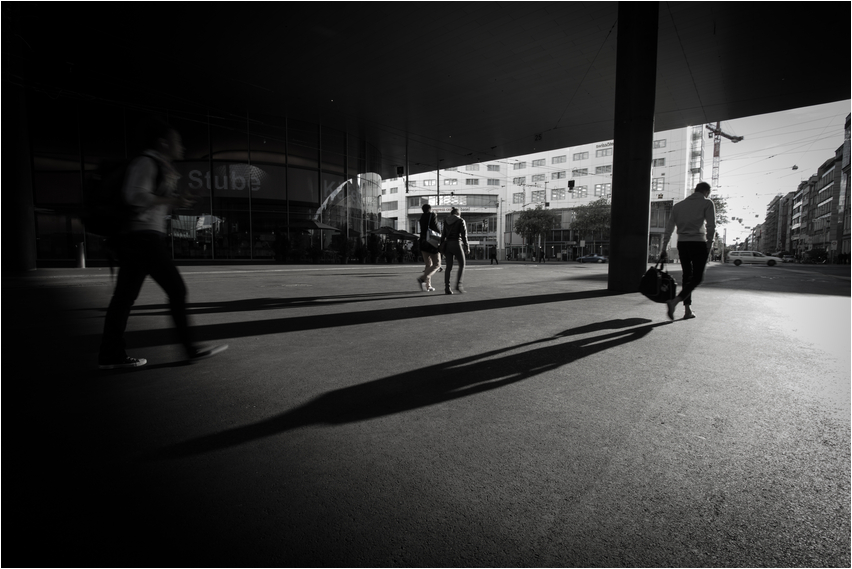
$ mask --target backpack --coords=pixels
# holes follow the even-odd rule
[[[125,201],[123,192],[124,183],[131,160],[125,159],[118,160],[105,160],[101,162],[98,168],[85,183],[83,208],[81,216],[86,232],[109,240],[113,240],[126,230],[134,213],[134,208]]]
[[[123,190],[129,167],[133,159],[106,159],[101,162],[84,186],[84,201],[80,217],[86,232],[102,238],[102,246],[109,262],[111,276],[115,267],[119,262],[118,254],[120,237],[129,227],[131,221],[136,212],[135,208],[126,202]],[[159,185],[161,178],[159,167],[155,184]]]

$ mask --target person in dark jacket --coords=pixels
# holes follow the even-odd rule
[[[442,235],[442,243],[445,247],[444,254],[447,260],[447,265],[445,273],[445,294],[453,294],[451,287],[451,276],[455,258],[459,260],[458,276],[455,288],[457,292],[464,294],[463,277],[466,261],[466,254],[470,254],[465,221],[461,219],[459,209],[453,206],[450,216],[445,220]]]
[[[195,343],[186,310],[186,286],[172,259],[167,239],[167,221],[174,207],[188,207],[192,202],[177,192],[178,173],[172,162],[183,158],[183,148],[179,133],[161,121],[152,120],[148,125],[148,149],[130,163],[123,187],[124,201],[134,208],[134,215],[120,240],[119,247],[120,265],[115,288],[106,314],[98,362],[99,368],[105,370],[137,367],[147,364],[147,359],[127,356],[124,335],[131,309],[148,275],[166,292],[178,337],[184,348],[187,362],[195,362],[226,350],[227,344],[203,348]]]
[[[436,290],[431,286],[431,277],[437,272],[440,267],[439,253],[438,248],[430,244],[426,239],[427,230],[432,229],[437,232],[440,231],[437,222],[437,216],[431,212],[431,206],[427,203],[422,206],[422,214],[419,223],[420,248],[425,264],[423,274],[417,278],[418,285],[423,292]]]

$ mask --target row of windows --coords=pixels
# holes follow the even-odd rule
[[[612,165],[595,166],[594,175],[604,175],[612,173]],[[589,175],[589,168],[576,168],[571,171],[572,178],[581,177]],[[550,179],[555,180],[563,179],[567,177],[567,171],[551,172]],[[537,174],[531,176],[532,183],[543,182],[546,180],[546,174]],[[512,179],[513,185],[525,185],[527,176],[519,176]],[[436,179],[427,179],[417,182],[423,186],[436,186]],[[458,179],[450,178],[443,179],[443,185],[448,186],[458,185]],[[487,179],[486,185],[493,186],[500,186],[500,179]],[[665,158],[653,160],[653,166],[658,167],[665,166]],[[465,179],[465,185],[469,185],[474,186],[479,185],[479,179]],[[662,185],[663,178],[654,179],[654,188],[657,184]]]
[[[612,174],[612,165],[606,165],[604,166],[595,167],[595,175]],[[572,169],[572,177],[580,177],[589,175],[588,168],[584,168],[580,169]],[[550,179],[554,180],[564,179],[568,176],[566,171],[552,172]],[[526,184],[526,176],[522,176],[513,178],[513,185],[522,185]],[[533,183],[546,181],[546,174],[538,174],[531,177]]]
[[[409,210],[415,210],[421,208],[422,205],[428,203],[432,205],[463,205],[473,207],[492,207],[496,208],[498,204],[498,200],[497,196],[483,195],[447,195],[433,196],[420,196],[407,198],[407,206]]]
[[[595,154],[596,158],[607,157],[613,155],[613,147],[596,150]],[[572,160],[576,161],[588,159],[591,152],[581,152],[573,154]],[[558,164],[567,162],[567,155],[560,155],[551,158],[551,164]],[[531,162],[532,167],[542,167],[546,165],[546,159],[536,159]],[[666,139],[653,141],[653,147],[656,149],[666,147]],[[472,164],[464,167],[465,171],[480,171],[480,164]],[[526,161],[513,164],[513,169],[516,170],[524,169],[528,166]],[[653,165],[654,167],[665,166],[665,158],[655,159]],[[500,165],[486,165],[488,171],[500,172]],[[499,181],[489,179],[489,185],[499,185]],[[457,167],[446,168],[446,171],[458,171]],[[394,178],[387,181],[394,181],[398,178]],[[434,185],[434,180],[433,183],[423,185]],[[444,183],[450,185],[449,181]]]
[[[595,175],[612,174],[612,165],[604,165],[595,167]],[[580,177],[589,175],[589,168],[576,168],[572,170],[572,177]]]
[[[426,202],[435,205],[452,205],[482,207],[496,207],[497,203],[495,196],[470,195],[443,195],[439,196],[425,196],[408,198],[407,203],[409,209],[416,209]],[[555,188],[550,191],[550,201],[565,201],[569,199],[580,199],[587,198],[589,194],[589,186],[579,186],[572,188]],[[530,201],[526,202],[526,192],[517,192],[512,194],[512,204],[541,203],[546,203],[546,190],[532,190],[530,194]],[[612,183],[604,183],[594,185],[593,192],[594,197],[610,197],[612,193]],[[396,211],[399,206],[397,201],[382,203],[382,211]],[[659,179],[660,187],[652,188],[652,192],[656,191],[662,187],[663,180]],[[655,196],[659,199],[664,199],[664,195],[659,193]]]
[[[436,186],[436,179],[426,179],[416,182],[422,186]],[[458,179],[448,178],[443,179],[443,185],[448,186],[457,186],[459,181]],[[465,179],[465,185],[471,186],[475,186],[479,185],[480,180],[476,178],[471,179]],[[485,185],[493,186],[497,186],[501,185],[501,181],[498,179],[492,179],[488,178]],[[411,184],[413,187],[414,183]]]
[[[578,186],[574,188],[561,188],[551,190],[551,201],[563,201],[567,199],[579,199],[588,197],[588,186]],[[535,190],[531,192],[531,203],[541,203],[545,202],[546,190]],[[525,192],[513,193],[513,204],[525,204],[526,195]],[[611,184],[602,184],[596,186],[595,195],[605,195],[597,193],[600,191],[605,191],[597,186],[607,186],[610,188],[606,192],[607,197],[611,191]]]
[[[559,156],[551,157],[551,164],[558,164],[566,162],[567,158],[567,155],[563,155]],[[542,167],[546,165],[546,159],[536,159],[531,162],[532,167]],[[513,164],[513,169],[516,170],[525,169],[527,165],[526,161]]]
[[[602,149],[596,150],[595,155],[596,158],[607,157],[613,155],[613,149],[611,148]],[[573,161],[578,161],[585,160],[589,158],[590,154],[589,152],[582,152],[580,153],[576,153],[572,156]]]
[[[573,188],[555,188],[551,190],[550,201],[557,201],[569,199],[579,199],[588,197],[589,186],[578,186]],[[594,185],[594,196],[599,197],[610,197],[612,193],[612,183],[604,183]],[[531,192],[531,202],[545,202],[545,190],[535,190]],[[525,192],[513,193],[513,204],[525,204],[526,196]],[[657,194],[657,199],[663,199],[663,194]],[[652,192],[658,191],[660,188],[653,188]]]
[[[471,164],[466,166],[465,167],[465,171],[480,171],[480,164]],[[500,165],[487,165],[487,171],[500,172]],[[446,171],[458,171],[458,167],[451,167],[446,169]]]
[[[552,189],[551,200],[564,200],[567,192],[578,198],[587,196],[587,186],[580,186],[573,189],[557,188]],[[662,199],[663,195],[658,193],[665,189],[665,178],[653,178],[651,185],[651,193],[657,193],[658,198]],[[607,197],[611,195],[611,183],[595,184],[594,196]],[[520,177],[512,179],[515,185],[524,185],[525,177]],[[393,187],[389,189],[391,194],[398,193],[398,187]],[[533,182],[543,181],[543,177],[537,180],[537,176],[533,176]],[[512,194],[515,196],[524,196],[523,192]],[[520,201],[513,201],[513,203],[524,203],[522,197]],[[466,180],[469,182],[476,182],[479,180]],[[537,191],[533,191],[534,196]],[[426,185],[435,185],[433,184],[423,184]],[[385,195],[384,189],[382,194]],[[475,183],[470,185],[476,185]]]

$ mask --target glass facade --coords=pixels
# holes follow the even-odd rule
[[[174,164],[181,175],[177,188],[195,201],[191,208],[174,211],[167,231],[175,260],[275,260],[283,262],[340,261],[350,258],[364,243],[369,231],[379,228],[381,181],[377,173],[381,158],[376,150],[355,137],[325,127],[275,116],[219,116],[173,112],[160,113],[181,135],[186,150],[184,159]],[[148,114],[135,109],[70,99],[55,99],[35,93],[28,102],[32,143],[38,262],[43,265],[74,263],[82,246],[89,260],[107,259],[100,238],[86,233],[78,218],[83,205],[83,188],[102,160],[131,158],[141,151],[139,128]]]

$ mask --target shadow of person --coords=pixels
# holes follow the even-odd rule
[[[634,318],[608,321],[567,330],[550,337],[425,367],[325,393],[301,406],[261,421],[175,444],[155,452],[146,458],[151,460],[183,457],[222,449],[314,424],[341,424],[363,421],[434,405],[495,389],[556,369],[585,357],[641,339],[654,328],[671,322],[648,324],[650,320]],[[597,332],[604,330],[616,331],[566,342],[559,341],[567,337]]]
[[[393,291],[370,293],[356,293],[340,295],[326,295],[295,297],[274,297],[202,302],[188,302],[186,306],[190,315],[215,314],[237,312],[246,312],[297,308],[319,304],[328,306],[349,304],[359,302],[382,301],[408,298],[421,292],[422,291]],[[132,309],[134,315],[156,316],[170,315],[170,308],[167,303],[134,305]],[[97,309],[102,312],[106,312],[107,307]],[[91,310],[87,308],[77,310]]]

